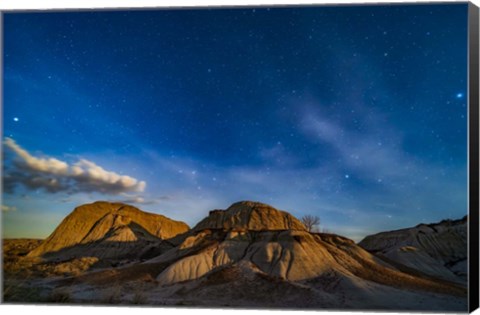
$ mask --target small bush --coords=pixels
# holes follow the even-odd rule
[[[68,291],[64,290],[54,290],[49,297],[48,301],[50,302],[57,303],[68,303],[72,302],[71,295]]]
[[[142,291],[138,290],[139,291],[136,291],[134,295],[132,300],[132,304],[140,305],[144,305],[147,304],[148,300],[144,293]]]
[[[3,302],[22,302],[27,303],[40,302],[42,301],[39,289],[26,286],[22,285],[9,284],[4,286],[3,295]]]
[[[117,284],[118,285],[115,285],[109,290],[104,293],[106,293],[102,301],[103,303],[108,304],[119,304],[121,301],[121,286]]]

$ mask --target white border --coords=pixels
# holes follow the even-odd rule
[[[77,0],[62,1],[54,0],[44,0],[40,1],[24,0],[2,0],[0,4],[0,11],[19,10],[71,9],[132,8],[177,7],[212,6],[284,5],[319,4],[365,4],[386,3],[378,0],[316,0],[201,0]],[[115,313],[115,315],[152,314],[158,315],[167,313],[177,315],[183,314],[198,315],[240,315],[246,313],[250,315],[295,315],[312,313],[312,311],[253,310],[236,309],[203,309],[161,308],[157,307],[153,308],[111,307],[67,306],[36,306],[14,305],[0,305],[0,314],[33,314],[40,315],[44,314],[53,315],[84,315],[88,312],[89,314]],[[357,314],[375,314],[380,315],[409,314],[405,312],[397,313],[356,311],[352,312],[328,311],[314,311],[319,314],[336,314],[340,315]],[[387,3],[416,3],[464,2],[466,1],[439,0],[435,1],[391,0]],[[480,7],[480,0],[470,1]],[[480,315],[480,309],[472,314]]]

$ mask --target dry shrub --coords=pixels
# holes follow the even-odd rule
[[[17,283],[5,283],[3,290],[3,302],[22,302],[26,303],[35,302],[40,302],[42,301],[39,289],[34,287],[29,287],[29,286]]]
[[[48,302],[59,303],[68,303],[72,302],[71,296],[70,292],[66,289],[57,289],[52,291],[48,299]]]
[[[135,290],[137,291],[135,292],[131,302],[132,302],[132,304],[140,305],[144,305],[148,303],[148,300],[146,296],[143,291],[139,290]]]
[[[121,301],[122,292],[122,287],[117,283],[112,286],[107,290],[105,292],[104,297],[101,302],[107,304],[119,304]]]

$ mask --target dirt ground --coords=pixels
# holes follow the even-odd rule
[[[5,240],[3,244],[4,271],[3,292],[4,303],[51,303],[113,305],[212,306],[254,308],[306,309],[354,309],[377,310],[384,309],[456,311],[461,312],[466,310],[466,297],[444,294],[394,288],[352,277],[347,278],[334,273],[320,278],[307,281],[293,282],[269,276],[250,266],[231,266],[209,274],[197,280],[163,286],[158,283],[152,275],[162,270],[166,266],[132,264],[114,268],[102,266],[91,268],[97,262],[92,258],[84,258],[62,263],[45,263],[25,257],[26,253],[39,244],[39,240]]]

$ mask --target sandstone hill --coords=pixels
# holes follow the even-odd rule
[[[29,253],[28,257],[40,257],[50,260],[60,261],[83,257],[110,258],[137,257],[150,246],[156,246],[161,240],[171,238],[190,229],[185,223],[173,220],[161,215],[144,212],[134,207],[120,203],[101,202],[86,204],[78,207],[64,219],[51,235],[36,248]]]
[[[435,300],[434,305],[445,308],[445,303],[454,303],[453,309],[462,309],[464,305],[465,287],[444,281],[439,281],[401,271],[358,246],[351,240],[338,235],[308,232],[298,219],[289,214],[262,203],[246,201],[234,204],[225,210],[214,210],[191,230],[169,240],[172,248],[162,252],[158,256],[141,263],[112,270],[88,273],[75,279],[73,283],[80,283],[97,287],[109,283],[138,283],[147,279],[149,284],[148,297],[158,303],[191,303],[195,305],[228,305],[281,307],[362,308],[393,308],[422,309],[421,301],[425,297]]]
[[[414,227],[405,229],[380,233],[368,236],[362,240],[358,245],[401,269],[409,268],[431,276],[440,278],[451,281],[467,283],[467,216],[462,219],[458,220],[446,220],[433,224],[420,224]]]
[[[198,279],[205,275],[235,264],[249,265],[251,269],[275,278],[291,281],[305,281],[332,274],[352,279],[372,281],[394,286],[409,286],[422,287],[439,291],[442,287],[425,279],[419,279],[399,271],[356,245],[352,240],[334,234],[313,234],[308,232],[300,221],[289,214],[262,203],[246,201],[234,204],[225,210],[215,210],[188,233],[182,235],[178,246],[149,261],[168,263],[168,267],[157,275],[156,279],[161,284],[170,284]],[[393,281],[388,279],[398,279]]]
[[[305,226],[297,219],[288,213],[283,211],[278,210],[268,205],[257,202],[247,201],[232,204],[227,210],[214,210],[210,211],[209,216],[204,219],[195,226],[193,230],[198,231],[208,229],[241,230],[245,231],[286,230],[300,230],[305,231]]]
[[[442,280],[392,260],[367,251],[348,238],[333,234],[308,232],[301,222],[289,213],[258,202],[244,201],[233,204],[225,210],[213,210],[190,231],[187,225],[122,204],[99,202],[79,207],[67,217],[48,238],[29,254],[33,261],[41,256],[41,262],[31,267],[40,269],[40,278],[26,280],[16,278],[19,273],[8,274],[8,283],[28,289],[40,290],[43,299],[49,301],[67,297],[73,303],[132,303],[139,304],[302,308],[436,310],[465,311],[467,307],[466,284]],[[444,247],[454,247],[456,236],[427,238],[437,250],[437,257],[452,256]],[[431,228],[439,231],[461,230],[456,222],[445,222],[437,227],[422,226],[416,227],[425,233]],[[399,240],[386,237],[384,243],[380,238],[370,244],[396,244]],[[46,268],[51,271],[52,278],[42,270]],[[452,242],[443,245],[435,243]],[[18,294],[21,299],[26,295]]]

